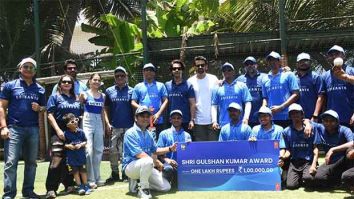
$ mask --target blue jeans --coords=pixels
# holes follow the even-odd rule
[[[12,198],[16,196],[17,191],[16,187],[17,173],[17,168],[19,159],[22,151],[23,158],[25,163],[24,174],[24,178],[22,190],[22,195],[27,195],[33,192],[37,165],[36,160],[38,155],[39,135],[39,127],[29,127],[9,126],[10,135],[9,139],[5,140],[4,151],[5,158],[4,173],[4,196],[2,197],[8,196]]]

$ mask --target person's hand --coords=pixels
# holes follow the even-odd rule
[[[313,122],[319,123],[318,122],[318,118],[317,117],[313,117],[312,115],[311,120]]]
[[[38,103],[34,102],[32,102],[31,105],[33,111],[38,112],[40,111],[40,105]]]
[[[160,171],[163,171],[164,166],[158,159],[155,163],[155,167],[158,171],[162,172]]]
[[[347,158],[351,160],[354,160],[354,149],[352,149],[348,151],[347,154]]]
[[[194,128],[194,121],[191,120],[188,125],[188,129],[191,130]]]
[[[309,169],[309,174],[313,176],[316,174],[317,170],[316,166],[311,166]]]
[[[332,147],[326,154],[325,159],[325,163],[328,165],[330,162],[331,157],[333,154],[333,152]]]
[[[346,77],[346,74],[342,67],[333,67],[332,71],[335,77],[337,78],[345,81]]]
[[[60,128],[57,132],[56,130],[57,135],[59,138],[60,139],[64,141],[65,141],[65,137],[64,133]]]
[[[78,99],[80,103],[84,103],[86,100],[85,94],[84,93],[80,93]]]
[[[308,119],[304,119],[306,120],[304,124],[305,124],[304,130],[304,134],[306,138],[312,137],[311,136],[313,133],[312,126],[309,120]]]
[[[153,115],[153,123],[156,124],[157,124],[158,121],[160,117],[160,115],[157,111],[157,113]]]
[[[279,167],[283,167],[284,165],[284,160],[283,159],[279,159],[278,161],[278,165]]]
[[[169,147],[169,149],[171,152],[175,152],[177,149],[177,143],[175,143]]]
[[[257,138],[254,136],[250,136],[252,137],[249,137],[248,141],[257,141]]]
[[[10,136],[10,132],[8,128],[6,127],[4,127],[1,131],[1,138],[5,140],[9,138]]]
[[[175,160],[166,158],[165,160],[166,162],[167,163],[172,166],[172,167],[176,169],[178,165],[178,164]]]
[[[107,126],[106,131],[106,133],[109,137],[111,135],[113,130],[113,126],[110,124],[105,125]]]
[[[70,150],[75,150],[76,148],[77,147],[72,144],[68,144],[67,143],[66,148]]]
[[[271,107],[272,114],[274,114],[282,111],[283,109],[281,105],[275,105]]]
[[[213,130],[217,130],[221,128],[220,127],[218,123],[214,122],[213,121],[212,128]]]

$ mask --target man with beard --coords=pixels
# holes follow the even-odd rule
[[[255,126],[258,122],[258,116],[257,111],[261,108],[263,96],[262,95],[262,82],[263,78],[265,78],[266,74],[262,73],[260,73],[257,69],[258,65],[256,59],[253,57],[249,56],[243,61],[245,74],[242,75],[237,78],[237,80],[246,84],[252,97],[252,101],[251,104],[252,106],[249,119],[249,125],[251,126]]]
[[[212,129],[211,107],[212,105],[212,93],[218,83],[218,78],[214,75],[207,73],[208,67],[208,63],[206,58],[202,56],[198,56],[194,58],[194,66],[197,73],[193,76],[188,79],[188,83],[192,85],[195,93],[196,103],[196,115],[194,123],[193,135],[194,141],[216,141],[218,138],[218,133]]]
[[[79,96],[79,94],[87,90],[87,88],[86,84],[81,81],[77,79],[78,69],[76,62],[72,59],[69,59],[65,61],[64,66],[64,73],[74,78],[74,92],[76,96]],[[58,85],[57,83],[53,88],[52,93],[52,95],[57,93],[57,89]]]
[[[262,86],[263,106],[268,106],[272,111],[274,122],[284,128],[290,124],[290,120],[288,120],[288,106],[296,101],[299,97],[299,87],[295,75],[291,72],[283,72],[280,61],[280,57],[279,53],[272,51],[266,58],[268,65],[272,68],[268,75],[264,80]]]
[[[321,108],[323,104],[324,96],[324,91],[322,85],[322,80],[320,76],[315,72],[311,70],[311,59],[309,54],[305,53],[300,53],[297,57],[297,70],[296,75],[300,88],[300,97],[298,102],[303,109],[306,118],[310,119],[317,122],[318,121],[318,117],[321,111]]]
[[[354,68],[343,63],[342,67],[332,67],[332,69],[327,71],[323,74],[323,85],[325,93],[327,104],[327,110],[331,109],[337,112],[340,116],[340,124],[349,127],[354,125],[354,102],[353,104],[354,96],[354,85],[337,78],[333,75],[333,70],[338,70],[335,68],[340,68],[344,70],[348,75],[354,75]],[[340,58],[345,59],[345,52],[343,48],[339,46],[335,45],[327,51],[327,59],[331,66],[335,66],[333,62],[336,58]]]

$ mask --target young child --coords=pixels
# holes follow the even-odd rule
[[[63,119],[67,126],[67,130],[64,132],[65,138],[65,146],[67,159],[67,163],[68,169],[73,175],[76,183],[78,187],[78,195],[82,195],[86,194],[87,195],[91,193],[89,186],[87,183],[86,160],[85,146],[87,141],[83,131],[78,128],[78,123],[79,119],[75,117],[75,115],[71,113],[67,113],[69,114],[64,115]]]

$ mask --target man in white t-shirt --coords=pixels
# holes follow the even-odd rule
[[[192,84],[195,92],[196,104],[196,117],[191,119],[195,122],[193,133],[193,137],[194,141],[214,141],[218,140],[218,131],[213,130],[212,128],[211,105],[212,107],[212,94],[213,90],[217,87],[218,82],[218,78],[214,75],[206,73],[208,69],[208,63],[206,58],[202,56],[198,56],[194,58],[194,66],[196,70],[196,74],[189,78],[188,81],[191,85]]]

